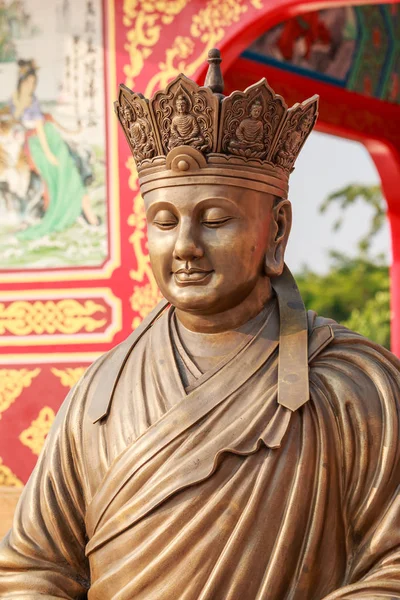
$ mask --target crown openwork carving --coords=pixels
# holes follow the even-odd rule
[[[228,97],[222,96],[223,83],[220,67],[220,52],[214,49],[209,55],[209,72],[206,79],[208,85],[201,87],[181,73],[163,90],[156,92],[152,99],[147,99],[122,85],[115,108],[138,168],[141,184],[156,174],[161,186],[162,171],[172,172],[166,159],[168,153],[182,149],[182,157],[190,149],[201,154],[205,160],[202,169],[244,169],[251,173],[254,180],[258,180],[261,174],[269,178],[268,183],[271,193],[287,193],[287,181],[296,159],[315,123],[318,112],[318,96],[314,96],[308,100],[289,109],[282,97],[275,93],[264,78],[244,91],[235,91]],[[187,160],[181,157],[179,165],[188,164],[186,175],[191,175],[192,154]],[[175,168],[174,173],[182,179],[183,173]]]
[[[218,99],[209,88],[201,87],[183,75],[179,75],[176,79],[171,82],[164,91],[157,92],[152,100],[151,105],[161,137],[163,153],[167,154],[172,149],[183,145],[192,147],[206,154],[215,151],[216,147],[218,116]]]
[[[249,158],[267,159],[274,142],[275,137],[280,128],[287,110],[286,104],[281,96],[275,94],[264,79],[251,86],[244,92],[236,91],[222,101],[219,151],[228,154],[232,154]]]
[[[115,106],[118,117],[121,123],[127,140],[132,153],[137,163],[141,163],[144,159],[150,159],[162,153],[157,130],[152,120],[149,103],[142,95],[131,91],[125,85],[121,84],[120,88],[119,101]]]
[[[304,144],[307,138],[314,126],[318,115],[318,96],[314,96],[301,104],[294,105],[288,112],[281,131],[276,143],[272,149],[273,151],[272,162],[286,171],[291,172],[293,169],[294,163]]]

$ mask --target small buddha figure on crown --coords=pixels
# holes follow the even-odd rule
[[[299,121],[297,128],[288,132],[287,136],[278,150],[276,154],[276,162],[279,166],[290,170],[304,140],[307,136],[312,126],[314,115],[308,110]]]
[[[139,106],[136,107],[136,115],[134,115],[131,107],[127,103],[123,109],[123,117],[127,126],[130,141],[137,156],[138,160],[142,160],[154,157],[155,149],[149,125],[144,117],[143,112]]]
[[[179,93],[176,98],[175,103],[175,114],[172,120],[168,145],[169,150],[182,145],[188,145],[202,151],[206,146],[205,139],[201,133],[201,129],[196,116],[190,113],[189,101],[183,93]]]
[[[249,116],[243,119],[238,126],[235,132],[235,137],[229,143],[229,150],[234,154],[252,157],[261,157],[265,151],[264,134],[264,128],[261,116],[263,107],[260,100],[256,100],[250,105]]]

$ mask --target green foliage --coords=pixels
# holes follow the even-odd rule
[[[348,320],[342,323],[347,327],[352,330],[356,331],[382,345],[390,349],[390,296],[389,291],[382,291],[376,293],[374,297],[367,301],[365,305],[362,309],[354,309],[351,314]]]
[[[371,243],[375,235],[381,230],[386,218],[386,208],[380,185],[371,185],[351,184],[329,195],[319,209],[323,213],[334,204],[340,204],[341,215],[333,225],[334,232],[341,228],[345,217],[345,210],[360,200],[372,207],[373,213],[368,232],[358,241],[358,256],[350,257],[342,253],[331,251],[331,270],[325,275],[319,275],[311,271],[306,266],[296,278],[306,306],[323,316],[332,318],[349,328],[390,349],[390,300],[388,268],[382,257],[370,257]]]
[[[382,228],[385,222],[386,216],[386,208],[380,185],[371,185],[351,184],[329,195],[320,207],[320,212],[324,214],[331,205],[339,203],[341,215],[333,224],[333,228],[336,232],[342,225],[345,217],[345,209],[361,200],[373,209],[373,214],[368,231],[358,242],[359,250],[361,254],[367,254],[370,249],[373,238]]]
[[[389,269],[380,258],[371,259],[360,256],[352,258],[338,252],[331,252],[332,265],[330,271],[324,275],[317,274],[305,267],[296,277],[306,307],[314,310],[319,314],[333,319],[386,347],[390,348]]]

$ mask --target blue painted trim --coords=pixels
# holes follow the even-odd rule
[[[386,53],[384,62],[381,69],[380,77],[378,86],[377,95],[382,100],[384,97],[387,85],[387,80],[391,73],[391,69],[395,52],[395,38],[390,17],[388,13],[388,7],[386,6],[379,6],[386,29],[386,31],[388,42],[388,48]]]
[[[345,87],[348,88],[349,81],[352,74],[354,65],[358,56],[363,39],[362,32],[362,24],[358,12],[358,7],[352,7],[352,9],[355,16],[356,26],[356,30],[355,47],[352,58],[351,64],[346,75],[345,80]]]
[[[247,50],[240,55],[245,58],[261,64],[265,64],[285,70],[323,82],[331,84],[342,88],[346,88],[346,83],[339,79],[302,67],[283,61],[274,58],[259,54],[253,51]]]

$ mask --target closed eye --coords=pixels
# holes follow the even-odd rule
[[[222,217],[218,219],[206,219],[202,221],[202,224],[209,228],[217,228],[222,226],[235,218],[233,217],[228,216],[230,217]]]
[[[172,229],[177,225],[177,221],[153,221],[153,224],[159,228],[159,229],[166,230]]]

